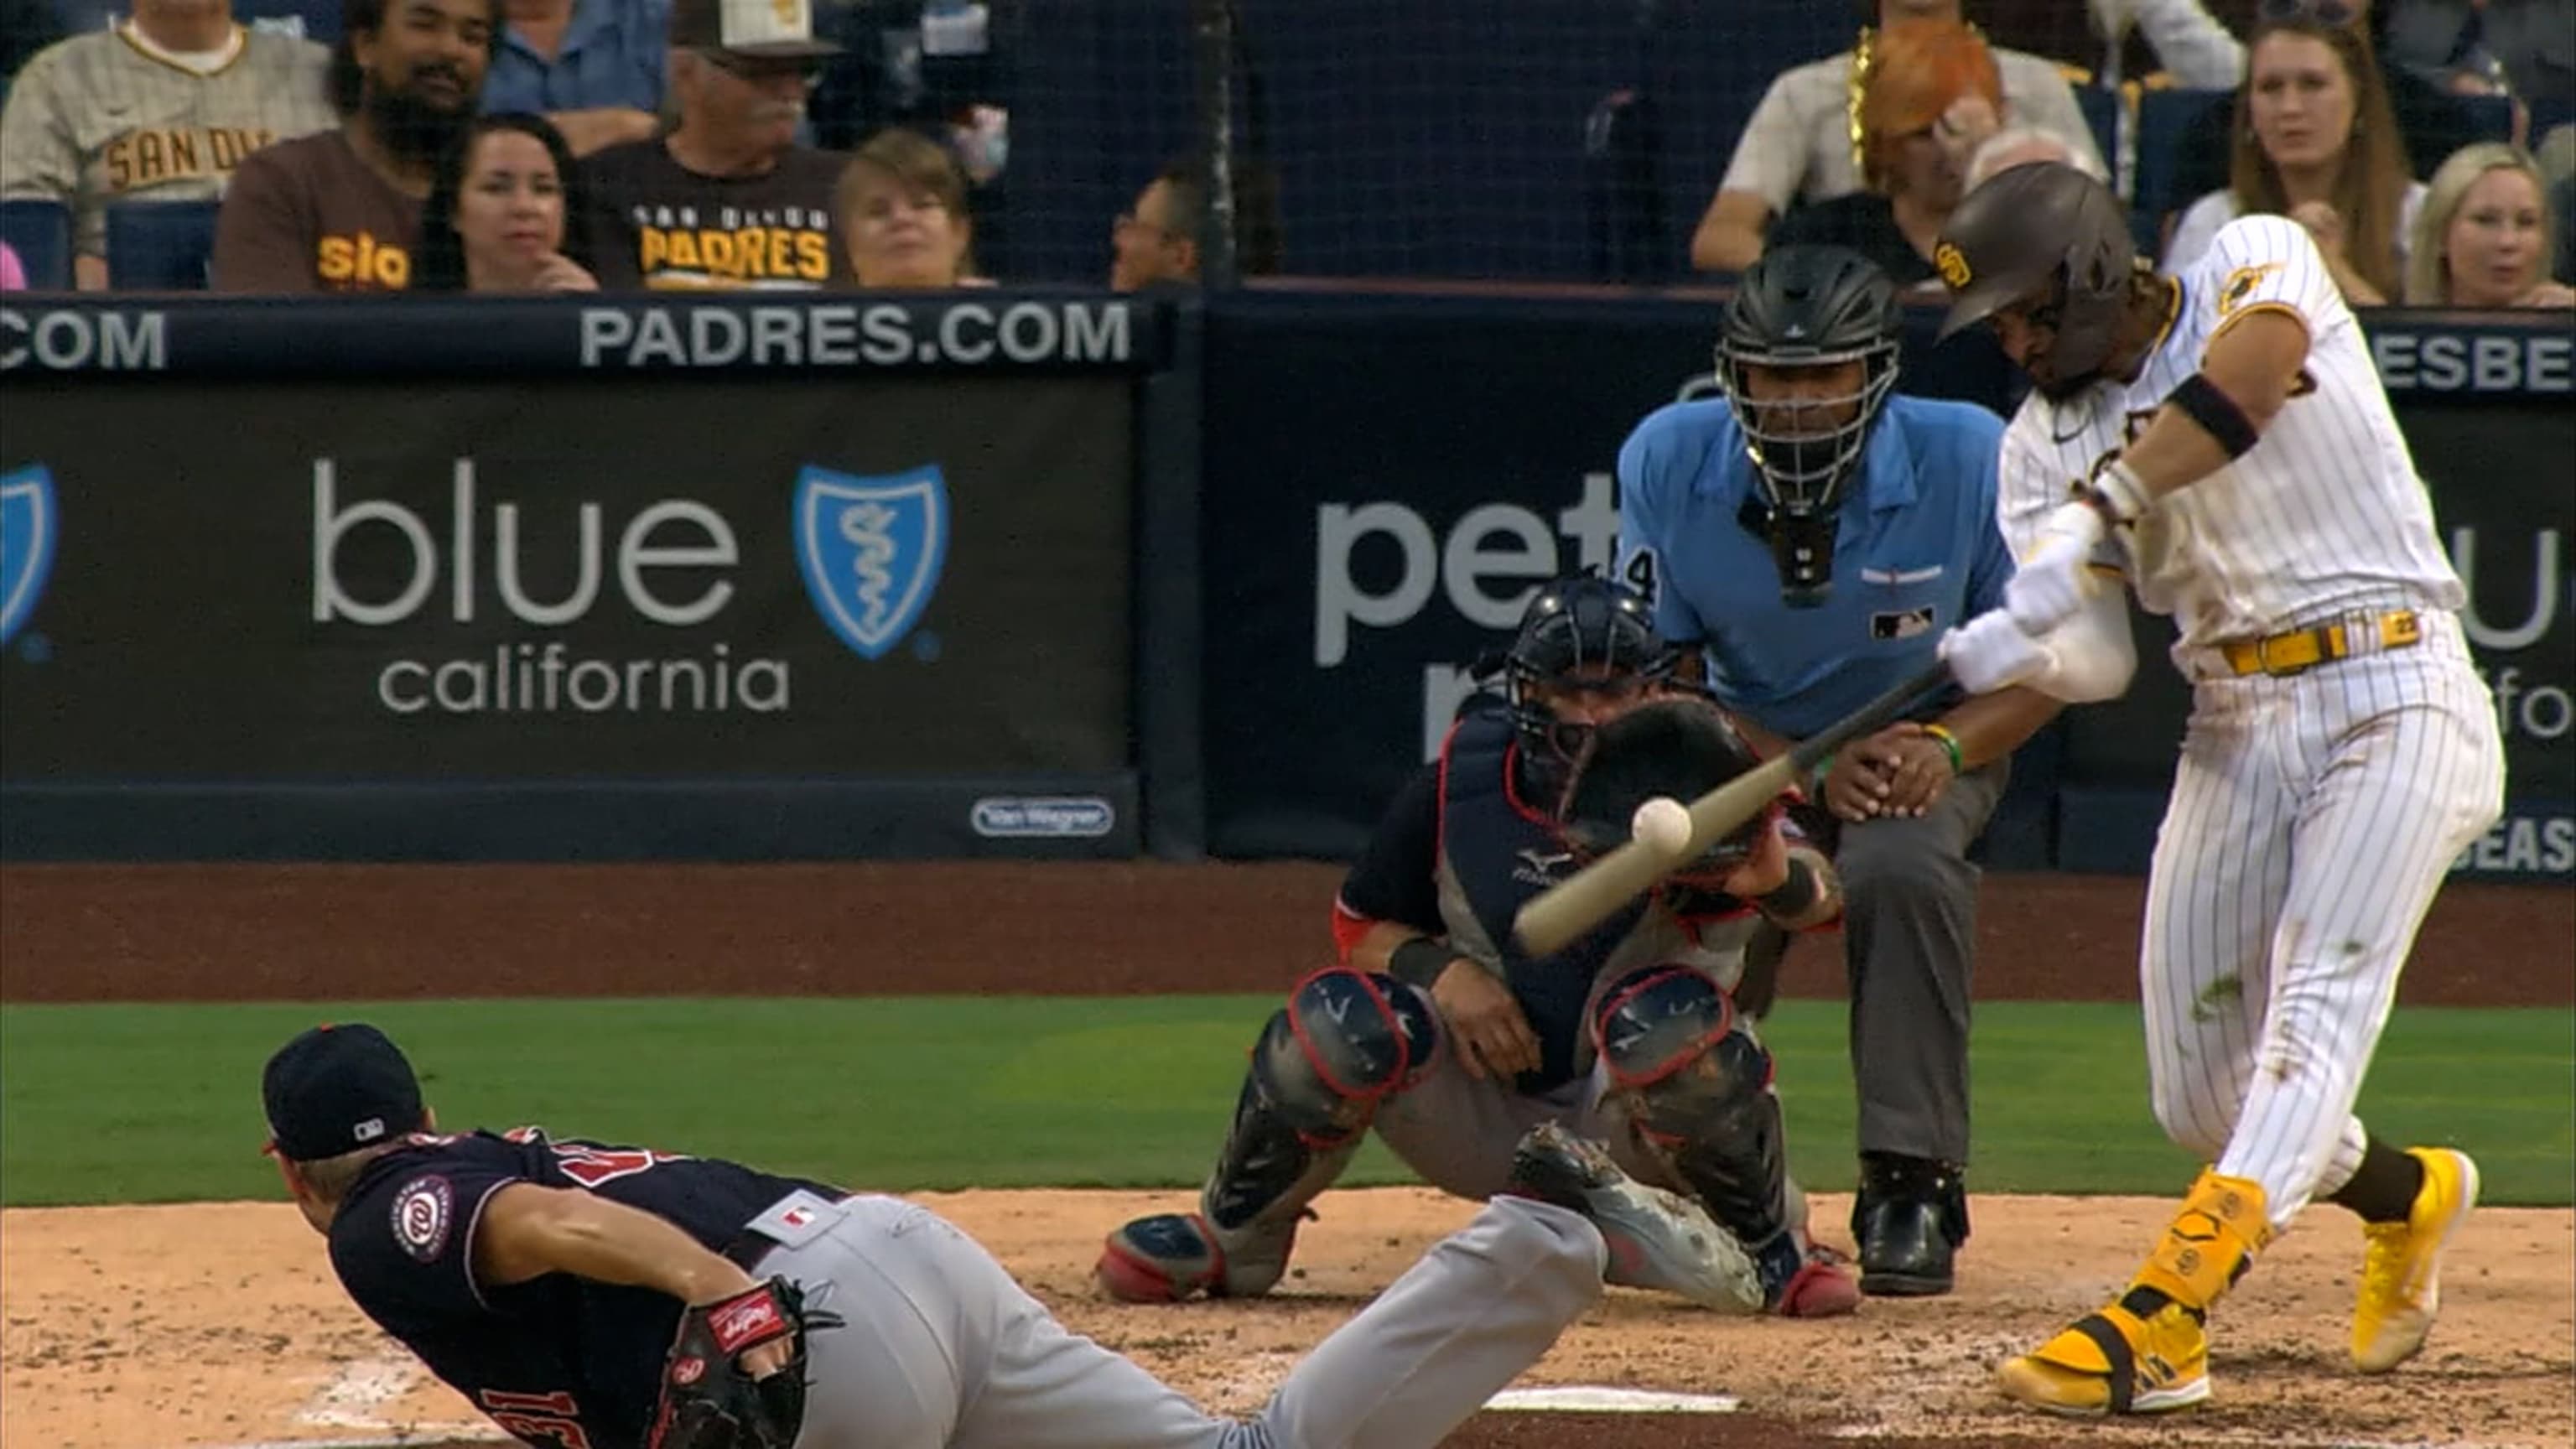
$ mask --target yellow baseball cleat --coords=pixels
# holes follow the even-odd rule
[[[2179,1304],[2169,1304],[2144,1320],[2115,1303],[2072,1324],[2034,1352],[2007,1360],[1998,1371],[1999,1388],[2008,1398],[2037,1409],[2070,1417],[2161,1413],[2193,1406],[2209,1398],[2207,1334],[2201,1318]]]
[[[2464,1153],[2448,1148],[2412,1148],[2407,1151],[2423,1165],[2424,1180],[2405,1222],[2365,1225],[2366,1255],[2353,1324],[2352,1351],[2355,1366],[2363,1373],[2386,1373],[2421,1351],[2439,1311],[2439,1260],[2448,1243],[2476,1207],[2480,1180],[2474,1161]]]

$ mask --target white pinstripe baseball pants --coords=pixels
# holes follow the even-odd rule
[[[2285,1227],[2310,1198],[2340,1189],[2360,1162],[2365,1136],[2353,1110],[2416,931],[2453,860],[2502,813],[2503,758],[2491,694],[2474,673],[2455,615],[2425,612],[2423,641],[2412,648],[2352,658],[2295,676],[2202,679],[2153,858],[2141,959],[2141,983],[2154,1109],[2170,1138],[2227,1174],[2260,1183],[2275,1227]]]

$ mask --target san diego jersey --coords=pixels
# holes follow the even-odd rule
[[[2375,369],[2366,339],[2306,231],[2284,217],[2243,217],[2222,229],[2203,258],[2183,270],[2164,333],[2135,382],[2106,379],[2062,403],[2030,394],[2005,431],[1999,481],[2004,532],[2017,554],[2031,547],[2042,521],[2142,431],[2174,389],[2199,369],[2210,343],[2242,319],[2268,310],[2294,316],[2310,334],[2309,354],[2289,399],[2255,447],[2209,476],[2164,498],[2136,527],[2124,568],[2145,608],[2174,617],[2182,633],[2175,658],[2216,643],[2273,634],[2355,610],[2460,607],[2466,595],[2438,540],[2428,496]]]

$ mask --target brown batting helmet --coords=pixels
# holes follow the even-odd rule
[[[1955,298],[1939,334],[1943,339],[2027,298],[2047,294],[2058,309],[2053,360],[2061,377],[2071,380],[2093,375],[2110,355],[2137,256],[2122,206],[2108,187],[2070,164],[2033,162],[2000,171],[1964,198],[1943,226],[1934,256],[1935,267]]]

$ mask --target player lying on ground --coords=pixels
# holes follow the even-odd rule
[[[1408,783],[1343,888],[1333,921],[1343,960],[1301,982],[1257,1039],[1233,1123],[1195,1213],[1141,1217],[1110,1234],[1098,1270],[1105,1291],[1131,1302],[1264,1294],[1284,1274],[1301,1217],[1345,1169],[1371,1126],[1427,1182],[1462,1197],[1485,1197],[1503,1185],[1520,1135],[1547,1121],[1605,1141],[1621,1166],[1641,1180],[1690,1195],[1751,1251],[1761,1270],[1762,1306],[1791,1317],[1850,1312],[1859,1296],[1848,1274],[1813,1250],[1787,1166],[1770,1056],[1727,996],[1757,914],[1800,928],[1830,921],[1838,907],[1830,864],[1794,839],[1775,809],[1695,868],[1557,955],[1532,961],[1514,943],[1511,922],[1523,902],[1577,867],[1582,851],[1618,845],[1640,798],[1700,793],[1752,764],[1752,755],[1705,699],[1665,696],[1674,660],[1635,593],[1595,577],[1551,583],[1531,601],[1505,663],[1507,699],[1481,693],[1464,706],[1438,761]],[[1560,802],[1573,802],[1588,839],[1572,839]],[[1667,763],[1683,770],[1666,789],[1650,784]]]
[[[1126,1359],[1064,1328],[968,1236],[921,1206],[708,1160],[519,1132],[440,1135],[407,1059],[373,1027],[350,1025],[304,1032],[271,1057],[262,1086],[272,1148],[300,1210],[327,1239],[334,1271],[363,1311],[507,1432],[528,1443],[586,1449],[1383,1449],[1429,1449],[1534,1361],[1598,1298],[1607,1262],[1641,1265],[1649,1276],[1730,1272],[1751,1296],[1753,1267],[1695,1207],[1627,1180],[1600,1149],[1549,1127],[1526,1136],[1487,1206],[1306,1357],[1257,1416],[1243,1422],[1212,1417]]]
[[[2094,578],[2125,574],[2144,605],[2181,626],[2171,658],[2193,684],[2193,709],[2151,869],[2140,971],[2154,1110],[2172,1140],[2211,1163],[2126,1293],[2000,1371],[2006,1394],[2043,1409],[2079,1414],[2165,1411],[2208,1397],[2206,1314],[2314,1196],[2355,1210],[2369,1237],[2350,1344],[2357,1368],[2384,1373],[2420,1350],[2437,1309],[2439,1256],[2476,1201],[2475,1164],[2455,1149],[2396,1149],[2368,1134],[2352,1113],[2412,940],[2451,862],[2501,813],[2502,757],[2491,695],[2473,669],[2457,616],[2466,594],[2437,540],[2427,497],[2357,324],[2305,230],[2273,215],[2229,223],[2200,262],[2165,280],[2135,261],[2127,221],[2109,190],[2069,167],[2033,164],[1998,174],[1953,213],[1939,249],[1943,276],[1958,293],[1948,329],[1989,321],[2036,386],[2005,435],[2001,474],[2003,524],[2024,558],[2003,605],[1944,640],[1945,657],[1972,690],[2026,682],[2072,702],[2116,697],[2135,668],[2124,593]]]

